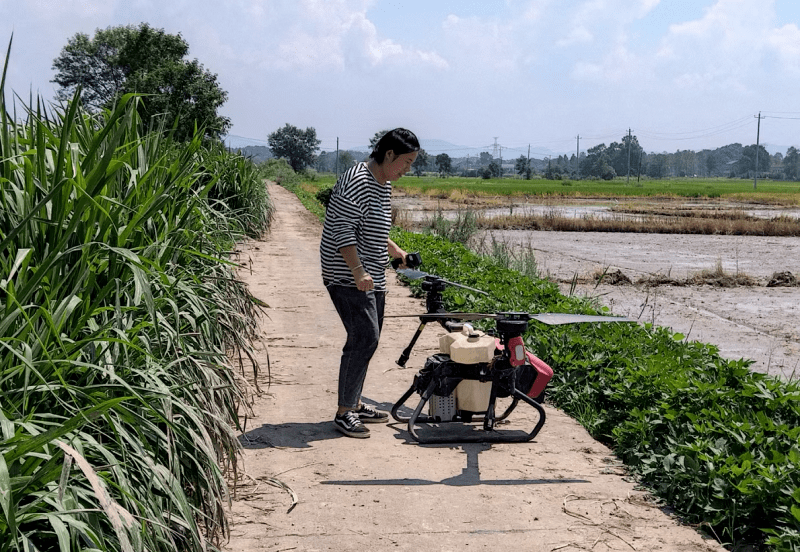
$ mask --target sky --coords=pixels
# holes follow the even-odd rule
[[[13,34],[6,87],[7,102],[12,90],[27,104],[32,94],[50,102],[55,96],[53,61],[76,32],[91,35],[99,28],[146,23],[187,40],[190,55],[216,76],[229,98],[219,112],[233,121],[227,140],[231,144],[267,145],[267,136],[287,123],[301,128],[314,127],[323,151],[364,147],[377,131],[398,127],[409,128],[426,144],[442,141],[478,152],[515,153],[532,148],[532,157],[573,152],[620,140],[630,130],[648,153],[762,143],[773,153],[800,144],[800,2],[794,0],[87,0],[0,0],[0,37],[4,50]]]

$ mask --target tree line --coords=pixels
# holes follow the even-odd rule
[[[421,150],[412,168],[412,174],[419,176],[433,172],[442,177],[454,175],[488,178],[499,178],[510,174],[528,179],[536,175],[551,179],[580,178],[612,179],[621,176],[636,178],[703,177],[751,178],[756,175],[777,180],[800,180],[800,152],[795,146],[789,147],[785,155],[778,153],[772,155],[762,146],[735,143],[711,150],[679,150],[673,153],[646,153],[635,135],[629,133],[618,142],[597,144],[579,155],[560,155],[552,158],[532,159],[522,156],[513,161],[513,170],[487,152],[481,152],[477,158],[452,158],[446,153],[433,155]],[[288,124],[269,135],[269,142],[274,156],[286,158],[295,170],[313,168],[321,172],[341,172],[365,158],[365,153],[356,151],[321,152],[317,155],[319,141],[313,128],[301,130]],[[371,148],[386,131],[380,131],[370,141]]]

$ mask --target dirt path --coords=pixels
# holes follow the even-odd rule
[[[372,438],[360,441],[340,436],[331,425],[335,409],[338,359],[345,334],[319,277],[318,246],[321,226],[288,191],[271,184],[270,191],[278,212],[268,239],[243,245],[242,260],[251,263],[252,270],[241,274],[255,296],[270,305],[261,324],[261,362],[265,368],[268,347],[273,383],[267,388],[266,369],[260,383],[262,390],[241,438],[245,449],[242,481],[233,500],[231,538],[224,548],[227,552],[276,551],[307,551],[396,550],[413,551],[498,550],[569,551],[582,550],[699,551],[724,550],[668,516],[628,479],[608,449],[594,441],[575,421],[547,405],[547,422],[537,438],[526,444],[465,444],[420,446],[410,440],[403,424],[371,425]],[[427,356],[436,351],[440,330],[431,326],[424,331],[405,370],[394,363],[417,327],[416,318],[389,319],[365,385],[365,400],[388,410],[408,387]],[[386,314],[421,312],[421,301],[410,297],[407,290],[391,279]],[[536,418],[519,406],[511,416],[512,423],[531,428]]]

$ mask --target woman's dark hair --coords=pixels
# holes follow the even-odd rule
[[[402,155],[408,153],[419,151],[420,149],[419,141],[413,132],[403,128],[396,128],[383,135],[377,143],[369,157],[373,159],[378,163],[383,163],[386,153],[391,150],[397,155]]]

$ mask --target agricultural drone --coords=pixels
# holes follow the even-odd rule
[[[543,361],[524,348],[523,336],[531,320],[550,325],[607,322],[636,322],[631,318],[553,313],[500,312],[491,314],[447,312],[444,306],[442,292],[450,285],[484,295],[488,293],[417,270],[422,261],[419,253],[410,253],[405,260],[407,268],[399,269],[400,261],[392,262],[397,273],[411,280],[422,279],[421,286],[426,293],[426,312],[421,314],[387,315],[387,317],[419,317],[420,324],[410,342],[396,362],[399,366],[404,367],[417,340],[428,323],[437,321],[447,332],[439,340],[440,352],[427,358],[423,368],[416,374],[410,387],[392,407],[391,414],[396,421],[408,424],[408,433],[420,444],[462,442],[525,442],[533,439],[545,423],[545,411],[542,405],[545,387],[553,375],[552,369]],[[496,424],[505,420],[521,401],[538,412],[538,420],[531,431],[498,430]],[[449,435],[440,429],[420,435],[416,424],[442,424],[457,421],[472,431]],[[410,417],[400,415],[400,410],[414,393],[420,394],[420,400]],[[481,319],[494,319],[495,327],[485,333],[475,329],[469,322]],[[498,398],[511,398],[511,404],[498,416],[495,411]],[[478,427],[468,426],[474,422],[482,422],[482,432]],[[429,411],[422,413],[427,403]]]

